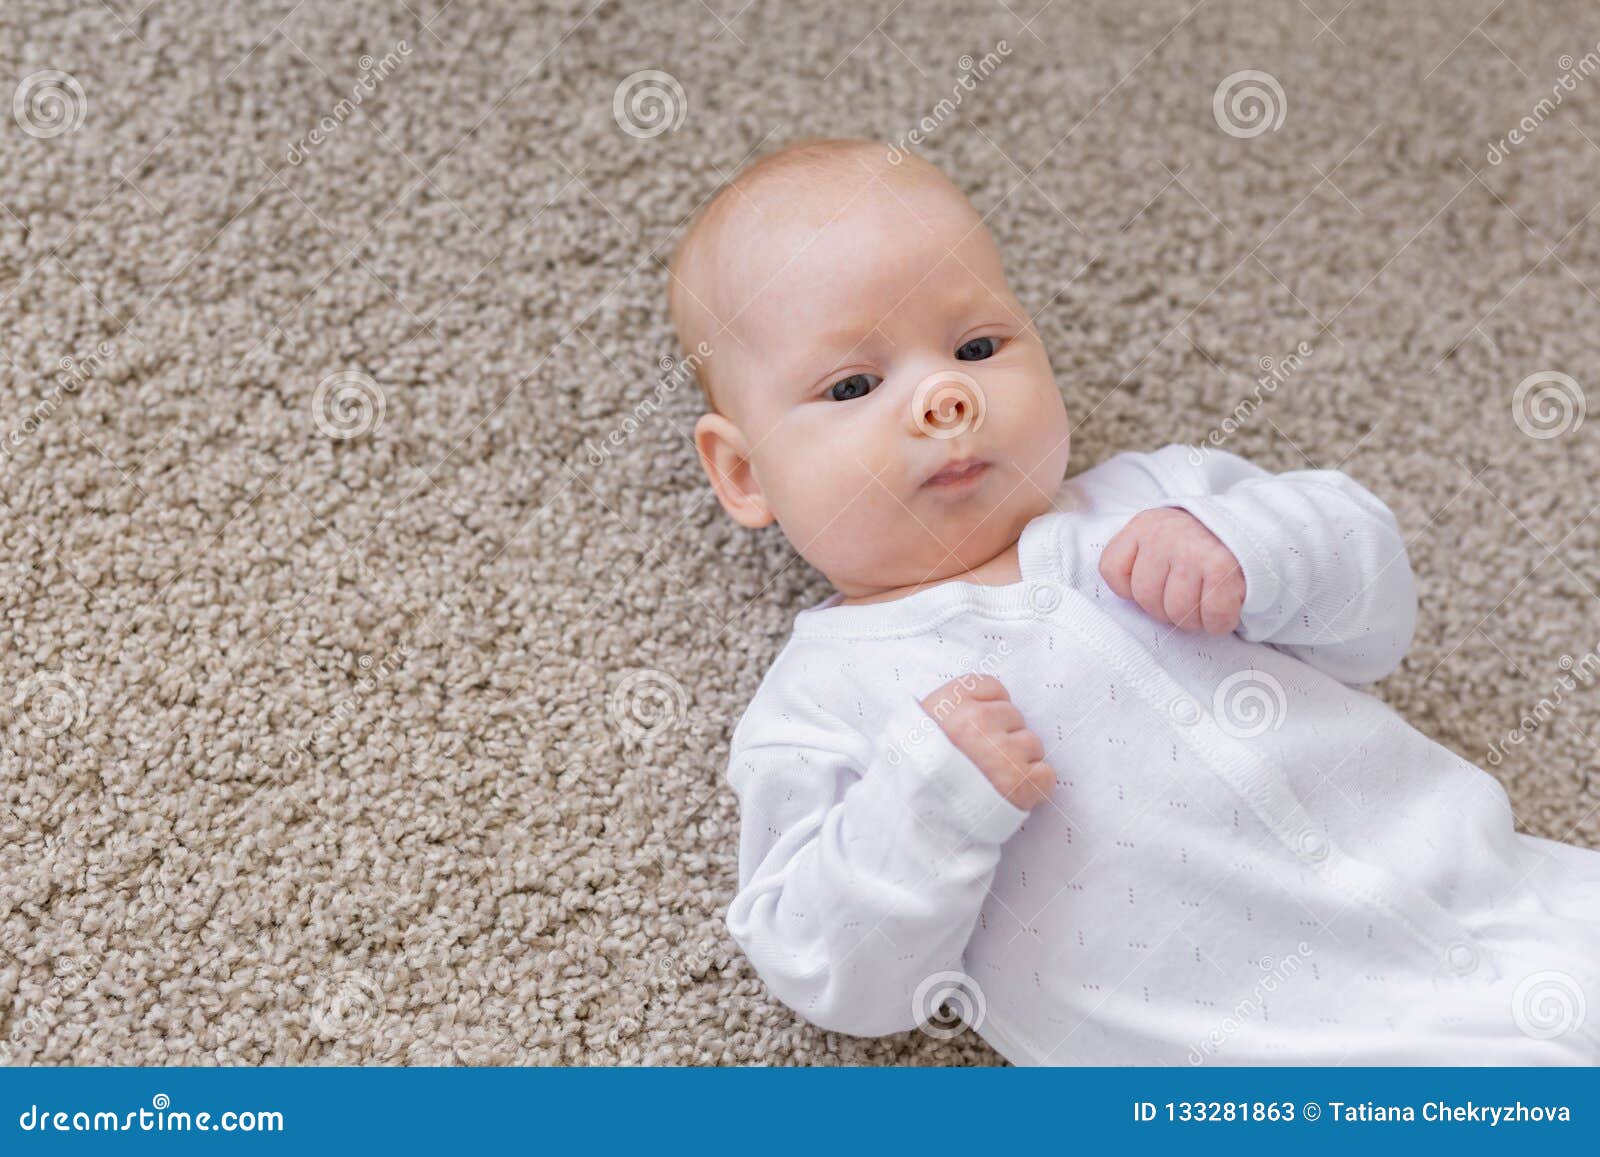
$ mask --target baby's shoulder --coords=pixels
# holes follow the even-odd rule
[[[861,738],[861,730],[850,723],[850,709],[840,696],[840,689],[851,683],[850,656],[831,640],[791,636],[769,665],[733,731],[731,745],[734,750],[763,744],[778,743],[836,749],[852,746]]]
[[[1142,506],[1170,494],[1191,490],[1207,455],[1223,453],[1196,445],[1172,443],[1150,451],[1127,450],[1119,452],[1067,479],[1063,487],[1063,507],[1078,510],[1108,510]]]

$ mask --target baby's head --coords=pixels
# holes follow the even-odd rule
[[[1049,509],[1067,471],[1070,423],[1035,325],[1007,285],[995,241],[968,199],[932,164],[867,140],[822,140],[794,144],[743,169],[698,215],[673,257],[670,308],[681,345],[696,352],[697,372],[710,409],[695,426],[697,452],[723,508],[741,525],[758,528],[776,520],[794,548],[848,597],[859,597],[963,574],[1008,550],[1030,520]],[[988,465],[964,480],[932,481],[937,472],[968,458]]]

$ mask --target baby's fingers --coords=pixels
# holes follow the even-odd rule
[[[1199,614],[1206,632],[1213,635],[1224,635],[1235,631],[1239,624],[1245,592],[1245,586],[1242,576],[1235,570],[1220,576],[1207,576],[1199,602]]]
[[[1142,550],[1135,562],[1131,582],[1132,598],[1148,614],[1160,621],[1168,621],[1165,608],[1165,595],[1172,563],[1170,553],[1161,549],[1151,550]]]
[[[1011,755],[1020,765],[1025,766],[1041,761],[1045,758],[1045,750],[1042,740],[1031,730],[1024,729],[1009,734],[1006,738],[1009,742]]]
[[[1139,540],[1138,532],[1131,523],[1122,528],[1107,544],[1102,553],[1099,564],[1100,574],[1115,594],[1122,598],[1130,598],[1132,573],[1138,552]]]
[[[1007,776],[1004,782],[994,785],[1013,806],[1023,810],[1031,810],[1049,798],[1055,786],[1055,773],[1052,767],[1041,759],[1016,767],[1013,774]]]
[[[1183,630],[1199,630],[1203,627],[1201,603],[1204,576],[1200,570],[1190,565],[1174,565],[1168,575],[1163,596],[1163,607],[1167,622]]]

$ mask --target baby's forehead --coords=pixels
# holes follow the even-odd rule
[[[938,168],[913,156],[896,166],[871,149],[840,157],[812,170],[782,166],[747,180],[753,166],[720,192],[685,239],[675,273],[673,307],[685,348],[709,347],[701,373],[713,406],[736,405],[741,383],[763,377],[776,353],[808,344],[824,330],[847,329],[864,313],[883,314],[885,301],[898,301],[910,285],[981,281],[985,293],[1005,286],[998,253],[981,217],[964,195]],[[936,276],[927,276],[941,260],[948,263]]]
[[[944,261],[957,261],[957,251],[977,240],[988,241],[986,228],[968,201],[943,179],[877,180],[865,176],[859,181],[819,187],[816,183],[758,190],[727,208],[706,271],[721,323],[731,328],[756,306],[853,286],[865,286],[880,278],[916,281]]]

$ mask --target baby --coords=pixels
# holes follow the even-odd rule
[[[819,140],[792,145],[745,168],[700,213],[674,256],[669,307],[710,407],[694,429],[698,455],[722,508],[745,528],[775,523],[835,592],[802,612],[733,734],[728,774],[741,804],[739,886],[727,927],[776,998],[821,1028],[870,1037],[922,1026],[942,1036],[947,1005],[1009,1060],[1022,1064],[1592,1064],[1600,1061],[1600,913],[1600,852],[1517,833],[1505,791],[1491,775],[1427,738],[1360,687],[1396,669],[1413,635],[1417,599],[1403,539],[1387,507],[1338,470],[1266,471],[1226,451],[1180,445],[1118,454],[1068,479],[1069,420],[1038,330],[1008,285],[994,240],[965,196],[931,164],[865,140]]]

